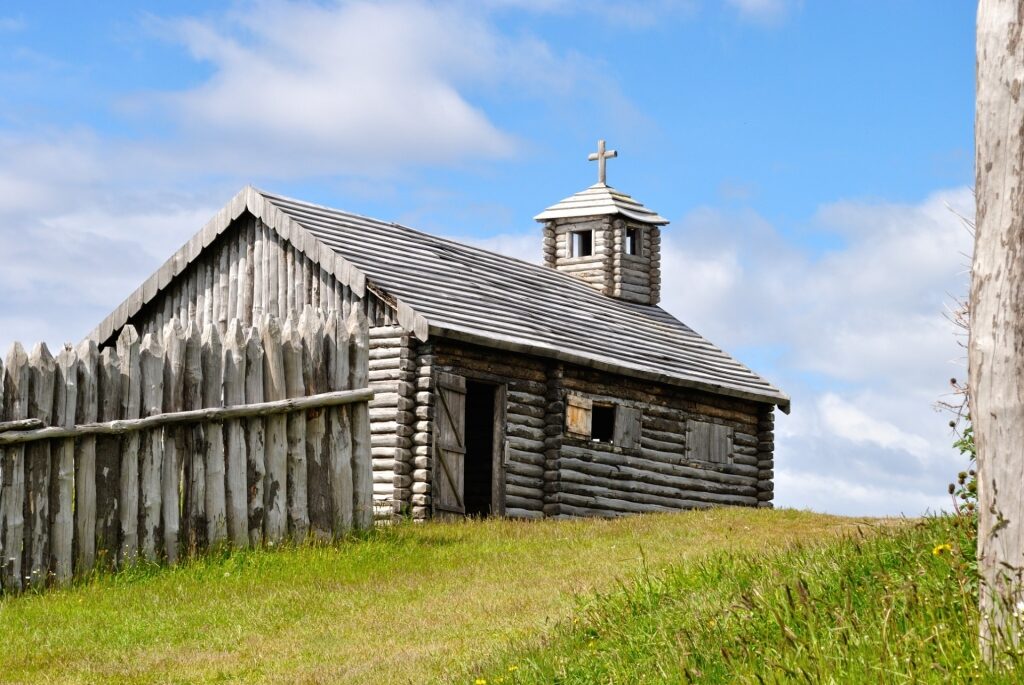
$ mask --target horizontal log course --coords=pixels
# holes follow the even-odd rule
[[[513,473],[506,473],[506,483],[509,485],[516,485],[522,487],[534,489],[543,492],[544,481],[542,477],[536,477],[524,476]]]
[[[562,502],[558,503],[545,504],[544,509],[544,514],[550,517],[560,519],[580,518],[584,517],[593,518],[617,518],[627,515],[626,513],[607,509],[598,509],[582,506],[576,506]]]
[[[672,441],[666,441],[660,440],[650,437],[644,432],[641,436],[641,447],[653,450],[666,453],[683,455],[684,451],[684,446],[683,437],[679,436],[678,440]]]
[[[531,510],[506,506],[505,515],[508,518],[537,520],[543,518],[543,511]]]
[[[358,389],[332,392],[274,401],[225,407],[217,407],[170,413],[161,413],[138,419],[126,419],[109,422],[83,424],[72,427],[49,427],[35,430],[0,433],[0,446],[20,444],[42,440],[77,438],[94,435],[121,435],[173,425],[202,422],[219,422],[236,419],[261,417],[348,404],[371,400],[374,392],[369,389]]]
[[[546,455],[542,452],[530,451],[522,450],[510,447],[508,451],[509,460],[521,463],[543,466],[546,460]]]
[[[524,404],[516,402],[508,401],[506,405],[506,411],[509,416],[525,417],[535,419],[544,419],[547,412],[547,408],[540,405],[536,405]]]
[[[756,448],[759,441],[757,437],[753,435],[737,431],[734,434],[733,440],[736,445],[741,445]]]
[[[543,477],[545,470],[543,466],[534,465],[515,461],[510,461],[506,466],[507,473],[534,478]]]
[[[510,438],[521,439],[530,441],[543,442],[546,437],[543,426],[535,427],[508,421],[506,427],[506,435]]]
[[[512,484],[506,483],[506,496],[512,496],[535,500],[541,504],[544,496],[543,488],[539,488],[525,487]]]
[[[546,408],[548,402],[541,394],[525,393],[513,390],[509,390],[507,394],[507,400],[512,403],[522,404],[535,407]]]
[[[733,462],[735,464],[757,467],[757,457],[734,452],[732,456]]]
[[[676,506],[667,506],[647,503],[633,502],[606,495],[586,494],[578,494],[566,492],[561,492],[549,495],[549,501],[554,504],[562,504],[594,510],[604,510],[621,514],[632,513],[667,512],[675,511],[681,508],[707,508],[712,505],[695,502],[690,507]]]
[[[506,495],[506,507],[519,509],[530,510],[541,512],[543,509],[543,501],[539,499],[528,498],[511,495]]]
[[[514,436],[508,437],[508,443],[511,449],[542,454],[545,449],[545,442],[542,440],[533,440]]]
[[[538,430],[542,434],[546,424],[544,417],[533,417],[526,415],[516,413],[506,412],[506,422],[510,426],[520,426]]]

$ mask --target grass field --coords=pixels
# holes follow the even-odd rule
[[[506,647],[503,655],[479,666],[470,682],[492,685],[622,683],[1024,683],[1024,650],[1000,654],[1000,670],[992,670],[979,658],[977,594],[974,567],[974,529],[969,519],[946,517],[915,522],[821,545],[806,545],[769,558],[756,552],[714,554],[657,572],[641,574],[620,589],[582,600],[573,616],[543,639],[526,640]]]
[[[575,668],[599,653],[605,665],[620,657],[638,657],[638,669],[665,667],[638,646],[616,655],[616,635],[600,621],[621,621],[621,611],[638,619],[637,630],[644,630],[643,607],[659,609],[664,594],[677,589],[691,599],[667,602],[671,614],[650,613],[650,621],[669,630],[668,620],[688,621],[687,612],[725,607],[739,586],[758,577],[758,567],[780,568],[833,547],[837,537],[875,528],[879,523],[790,511],[724,509],[612,520],[517,522],[494,520],[453,524],[403,525],[336,546],[238,553],[189,563],[174,569],[140,568],[118,576],[100,576],[64,590],[0,600],[0,682],[105,683],[179,682],[380,683],[467,682],[516,676],[527,682],[551,682],[550,674],[570,673],[568,682],[602,682]],[[623,671],[618,682],[631,682],[633,671]]]

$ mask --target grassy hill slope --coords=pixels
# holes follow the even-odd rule
[[[977,643],[978,619],[972,524],[965,519],[945,517],[905,524],[816,546],[799,545],[780,555],[768,556],[752,551],[713,554],[657,572],[643,573],[616,591],[594,595],[582,602],[574,616],[541,641],[524,642],[506,648],[504,655],[480,666],[468,681],[493,685],[607,683],[1024,683],[1024,650],[1001,655],[1002,670],[990,670],[980,658]]]
[[[580,638],[572,618],[582,598],[605,592],[583,615],[616,617],[616,602],[652,602],[676,583],[696,582],[710,602],[727,603],[740,578],[728,577],[734,571],[755,576],[759,564],[787,565],[792,543],[804,545],[803,555],[874,523],[793,511],[725,509],[613,520],[519,522],[492,520],[453,524],[403,525],[335,546],[235,553],[193,562],[171,569],[140,568],[118,576],[100,576],[64,590],[0,600],[0,682],[121,683],[164,682],[357,682],[420,683],[446,677],[472,682],[483,667],[506,673],[513,663],[500,660],[510,644],[527,650],[551,634],[550,652],[533,651],[534,682],[546,682],[562,655],[575,655]],[[595,652],[615,657],[603,647],[615,634],[595,625]],[[658,580],[615,594],[621,580],[639,576]],[[759,560],[752,566],[727,561],[734,558]],[[687,611],[685,602],[672,605],[676,614]],[[582,673],[573,682],[592,682]],[[637,667],[648,669],[650,654]]]

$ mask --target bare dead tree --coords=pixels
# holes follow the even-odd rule
[[[1024,99],[1021,92],[1024,82],[1024,0],[980,0],[977,17],[976,146],[976,234],[971,280],[969,353],[970,411],[978,463],[978,557],[980,578],[980,647],[992,659],[1020,643],[1020,612],[1024,605],[1022,582],[1024,567],[1024,317]]]

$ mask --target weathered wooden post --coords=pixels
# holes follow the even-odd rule
[[[97,560],[108,568],[113,568],[116,564],[120,547],[120,505],[119,501],[122,439],[116,436],[101,436],[96,439],[96,548]],[[100,355],[98,374],[98,421],[109,422],[121,418],[121,386],[120,361],[116,348],[108,346]]]
[[[1020,612],[1024,605],[1024,410],[1024,261],[1020,252],[1024,239],[1024,99],[1020,96],[1024,78],[1024,22],[1020,0],[980,0],[977,21],[976,192],[976,234],[972,272],[969,355],[970,409],[978,458],[978,559],[981,578],[980,605],[981,612],[980,637],[983,650],[991,656],[1020,642]]]
[[[279,543],[287,533],[287,418],[283,415],[273,415],[266,418],[265,453],[266,470],[264,490],[265,514],[265,536],[268,543]],[[264,395],[266,402],[286,399],[286,388],[281,331],[277,318],[272,315],[264,318],[261,331],[264,353]],[[276,305],[276,289],[270,289],[271,305],[271,312]]]
[[[49,534],[50,530],[49,509],[51,470],[50,446],[47,441],[37,441],[26,446],[26,478],[28,489],[26,507],[26,545],[23,569],[32,588],[40,588],[46,583],[49,567]],[[56,364],[45,343],[39,343],[33,349],[29,358],[29,417],[38,419],[50,426],[53,417]]]
[[[246,492],[247,470],[246,448],[242,419],[226,421],[225,430],[226,458],[226,506],[229,537],[234,547],[243,548],[248,545],[248,512]],[[230,321],[225,339],[224,352],[224,386],[225,406],[245,405],[246,351],[240,321],[236,318]]]
[[[330,490],[330,475],[325,453],[326,429],[326,410],[316,409],[306,413],[306,434],[307,482],[310,528],[313,535],[319,539],[330,539],[332,535],[332,504]],[[328,392],[327,369],[325,356],[323,319],[308,304],[304,309],[299,322],[299,330],[302,338],[303,356],[303,377],[307,396]]]
[[[227,536],[225,480],[225,455],[222,423],[217,422],[206,423],[203,447],[205,471],[205,509],[207,524],[207,542],[212,547],[224,541]],[[223,375],[223,351],[219,332],[216,324],[208,324],[203,331],[202,347],[203,407],[223,407],[222,379]]]
[[[373,526],[373,482],[371,448],[371,429],[368,403],[357,403],[351,407],[351,425],[353,453],[354,525],[359,528],[367,529]],[[349,386],[354,389],[369,387],[369,325],[365,314],[361,308],[353,307],[348,322],[348,332],[350,347]]]
[[[142,432],[139,458],[140,504],[139,508],[140,520],[139,540],[140,552],[146,560],[155,561],[158,557],[158,546],[162,541],[160,533],[161,520],[163,511],[161,497],[161,483],[163,452],[162,429],[157,428]],[[142,417],[148,417],[162,413],[164,373],[164,349],[159,337],[161,332],[146,334],[141,344],[140,353],[141,386],[142,390]]]
[[[181,489],[181,460],[187,441],[185,435],[189,428],[173,427],[164,429],[164,446],[161,478],[161,491],[163,532],[163,546],[168,563],[173,564],[178,560],[179,552]],[[167,413],[179,412],[184,409],[184,371],[186,351],[186,342],[180,320],[174,317],[164,329],[164,345],[165,357],[163,387],[163,411]]]
[[[288,465],[287,490],[289,525],[291,535],[294,540],[304,540],[309,532],[307,485],[308,479],[306,459],[306,420],[304,415],[294,412],[287,415],[287,461]],[[286,391],[288,398],[302,397],[306,394],[302,376],[302,340],[296,323],[289,314],[282,330],[282,341]]]
[[[251,545],[256,546],[262,544],[265,521],[265,501],[264,484],[266,471],[265,452],[265,429],[264,418],[254,417],[247,420],[246,427],[247,482],[248,504],[247,508],[249,539]],[[245,379],[245,399],[248,404],[264,402],[264,355],[258,329],[254,327],[247,332],[245,343],[246,366]]]
[[[192,553],[205,545],[207,528],[205,513],[205,431],[202,424],[198,423],[184,429],[185,445],[183,449],[184,469],[184,541],[187,553]],[[196,410],[203,408],[202,361],[203,349],[199,324],[191,320],[185,333],[185,360],[183,370],[183,409]]]
[[[352,459],[352,444],[350,414],[348,407],[343,406],[327,410],[328,454],[330,477],[333,534],[338,538],[351,530],[353,523],[353,505],[354,501]],[[330,389],[334,391],[349,389],[349,343],[347,326],[336,311],[332,311],[327,318],[325,349],[330,376]]]
[[[57,583],[63,583],[70,579],[73,569],[73,555],[74,521],[72,507],[75,477],[75,442],[73,438],[51,442],[51,484],[49,496],[50,556],[50,569]],[[78,394],[78,357],[72,348],[66,346],[59,354],[56,361],[56,370],[53,426],[74,427]]]
[[[75,452],[75,493],[74,570],[81,575],[95,565],[97,514],[97,489],[96,454],[97,440],[95,436],[86,436],[79,440]],[[99,392],[98,377],[100,357],[96,342],[89,340],[81,343],[77,350],[79,361],[78,367],[76,411],[73,423],[81,424],[97,422],[99,409]]]
[[[140,437],[136,431],[125,436],[121,444],[119,498],[120,548],[117,561],[121,566],[135,562],[138,551],[138,498],[139,490],[138,461]],[[136,419],[140,417],[142,396],[139,360],[139,337],[133,326],[124,326],[117,342],[118,354],[121,364],[121,419]]]
[[[3,470],[2,489],[0,505],[0,550],[3,554],[0,576],[4,590],[20,591],[23,586],[22,563],[25,540],[24,508],[26,493],[25,447],[21,444],[6,449],[6,458],[0,466]],[[3,417],[8,421],[28,419],[29,370],[28,356],[20,343],[14,342],[7,355],[3,379],[4,391]]]

